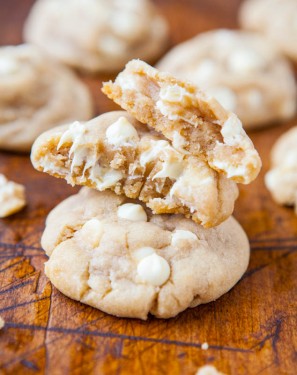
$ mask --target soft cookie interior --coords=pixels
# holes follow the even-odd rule
[[[84,185],[100,191],[110,189],[119,194],[124,194],[130,198],[137,198],[144,202],[156,213],[180,213],[207,227],[215,226],[225,220],[232,214],[238,191],[235,183],[211,168],[203,157],[181,152],[170,144],[162,135],[150,130],[144,125],[131,118],[126,112],[112,112],[101,116],[87,123],[75,123],[71,125],[54,129],[38,138],[32,149],[32,162],[36,169],[60,178],[64,178],[73,185]]]
[[[178,80],[169,74],[160,72],[140,60],[133,60],[126,65],[125,70],[119,74],[114,83],[110,82],[104,84],[103,92],[141,122],[147,124],[163,134],[179,149],[197,156],[202,156],[211,168],[238,182],[247,184],[257,177],[261,166],[261,160],[251,141],[243,129],[240,121],[235,114],[228,112],[214,99],[205,94],[192,84]]]

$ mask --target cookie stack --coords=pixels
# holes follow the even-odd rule
[[[68,296],[116,316],[146,319],[149,313],[162,318],[172,317],[184,310],[216,299],[233,287],[248,267],[249,245],[246,235],[238,223],[231,217],[238,194],[237,183],[249,184],[258,175],[261,165],[259,156],[236,115],[227,111],[215,100],[192,84],[178,80],[169,74],[160,72],[140,60],[130,61],[114,82],[104,83],[103,92],[121,106],[124,111],[106,113],[88,122],[78,122],[53,129],[41,135],[33,145],[31,159],[36,169],[66,180],[69,184],[86,186],[79,193],[63,202],[49,214],[41,244],[50,258],[46,265],[46,273],[56,287]]]

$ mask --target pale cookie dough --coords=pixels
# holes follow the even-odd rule
[[[114,83],[110,82],[104,84],[103,92],[138,120],[164,134],[173,144],[177,148],[183,152],[202,157],[209,165],[213,169],[223,174],[228,178],[241,183],[247,184],[257,177],[261,166],[261,160],[251,141],[243,129],[240,121],[235,114],[227,111],[213,98],[198,89],[195,85],[178,80],[169,74],[160,72],[140,60],[133,60],[127,64],[125,70],[119,74]]]
[[[188,80],[195,84],[217,99],[223,107],[237,114],[246,129],[259,127],[290,118],[295,114],[297,101],[296,86],[293,70],[284,57],[278,52],[270,41],[258,34],[249,32],[220,29],[200,34],[192,39],[173,48],[157,65],[158,69],[169,72],[182,79]]]
[[[63,293],[69,297],[87,304],[113,315],[124,317],[147,319],[149,313],[161,318],[173,317],[189,307],[194,307],[215,300],[232,288],[242,276],[248,266],[249,256],[249,243],[243,230],[232,216],[218,227],[207,230],[180,215],[153,215],[136,201],[127,200],[124,196],[119,196],[111,192],[100,192],[85,188],[77,194],[64,201],[51,212],[46,222],[46,228],[42,238],[42,245],[50,258],[45,267],[46,274],[55,286]],[[118,216],[121,206],[128,203],[139,206],[146,214],[147,220],[135,220],[134,214],[124,219]]]
[[[6,177],[2,174],[0,174],[0,218],[4,218],[9,216],[19,211],[26,205],[25,190],[24,186],[11,181],[8,181]]]
[[[295,206],[296,212],[297,214],[297,126],[295,126],[280,137],[273,147],[271,154],[271,170],[266,174],[265,179],[266,186],[269,190],[277,203],[290,206]]]
[[[33,165],[37,170],[42,171],[59,178],[65,178],[71,185],[84,185],[102,191],[110,188],[118,194],[124,194],[130,198],[137,198],[144,202],[156,213],[181,213],[206,227],[211,227],[217,225],[228,218],[233,213],[234,203],[238,195],[237,184],[211,168],[201,156],[194,156],[180,152],[159,134],[151,130],[124,112],[111,112],[100,116],[86,123],[75,122],[69,126],[65,126],[53,129],[40,136],[33,145],[31,157]],[[136,213],[141,216],[141,212]]]
[[[5,323],[4,319],[0,316],[0,330],[4,328],[5,324]]]
[[[297,62],[297,4],[296,0],[246,0],[243,4],[240,10],[240,22],[243,28],[263,33],[274,42],[277,47],[284,53],[293,60]]]
[[[168,44],[168,24],[149,0],[38,0],[33,7],[25,26],[24,35],[26,41],[36,44],[62,62],[73,67],[92,73],[99,72],[118,71],[122,69],[127,61],[133,58],[142,58],[146,60],[154,60],[159,57]]]
[[[0,149],[19,151],[30,151],[31,146],[38,135],[50,128],[76,119],[81,120],[88,120],[92,115],[92,102],[88,90],[82,82],[67,68],[58,64],[45,55],[36,47],[28,45],[0,47]]]

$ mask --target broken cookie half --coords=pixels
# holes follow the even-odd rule
[[[238,191],[236,183],[210,167],[202,154],[192,155],[181,151],[173,147],[163,136],[140,123],[124,111],[107,113],[85,123],[76,122],[72,124],[52,129],[39,137],[35,142],[32,149],[31,160],[36,169],[57,177],[66,179],[71,185],[83,185],[101,191],[108,189],[132,199],[138,199],[146,204],[154,213],[161,214],[168,213],[185,215],[205,227],[213,227],[224,221],[232,214]]]
[[[161,72],[140,60],[132,60],[126,66],[125,70],[119,74],[114,83],[110,82],[104,83],[103,92],[139,121],[160,132],[171,141],[174,147],[182,152],[191,154],[202,158],[214,170],[237,182],[247,184],[256,178],[261,167],[261,160],[251,141],[243,129],[241,122],[235,114],[224,109],[216,100],[189,83],[178,80],[170,74]]]

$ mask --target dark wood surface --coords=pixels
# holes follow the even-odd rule
[[[235,288],[216,302],[188,310],[173,319],[163,320],[151,318],[147,321],[114,318],[92,308],[66,298],[53,287],[44,275],[43,266],[46,258],[40,246],[40,237],[43,230],[45,217],[54,206],[76,191],[65,183],[34,171],[27,156],[0,152],[0,171],[13,180],[25,184],[27,189],[28,205],[22,212],[10,218],[0,221],[0,315],[5,319],[6,325],[0,332],[0,373],[7,374],[174,374],[194,375],[198,368],[206,363],[213,364],[222,372],[233,375],[242,374],[296,374],[297,319],[296,312],[297,217],[292,209],[276,206],[263,184],[263,176],[269,165],[269,152],[273,143],[280,134],[294,124],[294,121],[250,134],[263,159],[264,167],[258,179],[249,186],[241,187],[241,195],[237,203],[235,215],[248,233],[252,250],[249,269]],[[178,43],[202,31],[219,27],[236,27],[236,15],[239,0],[158,0],[158,5],[169,21],[172,29],[172,44]],[[0,45],[21,43],[21,32],[23,23],[33,0],[0,0]],[[99,92],[102,77],[94,78],[84,78],[92,90],[98,114],[117,108]],[[209,342],[209,350],[203,351],[200,346],[204,342]]]

